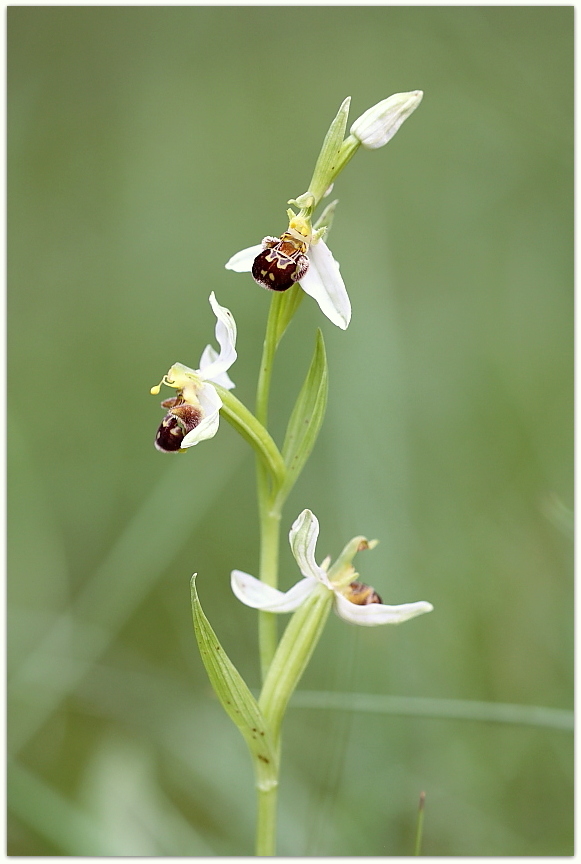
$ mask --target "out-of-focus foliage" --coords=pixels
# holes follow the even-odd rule
[[[340,199],[331,240],[354,305],[349,331],[335,329],[307,297],[280,348],[273,391],[272,430],[279,443],[311,355],[315,327],[324,329],[329,361],[329,405],[321,437],[284,513],[285,531],[305,506],[320,517],[320,554],[335,553],[357,532],[382,542],[361,560],[361,576],[390,603],[427,599],[436,611],[399,628],[361,631],[331,619],[303,682],[304,688],[571,708],[572,554],[572,7],[9,7],[9,392],[10,854],[24,856],[251,855],[254,812],[251,766],[242,740],[213,696],[194,643],[188,581],[197,570],[199,596],[219,638],[251,687],[258,684],[255,614],[232,598],[229,570],[258,570],[253,454],[224,422],[217,437],[178,457],[159,454],[151,443],[163,412],[148,390],[176,360],[194,366],[214,331],[208,293],[233,311],[239,328],[236,395],[251,407],[269,298],[248,276],[227,272],[222,265],[235,251],[285,229],[286,200],[305,191],[325,130],[345,95],[352,95],[352,118],[393,92],[422,88],[424,103],[384,150],[358,153],[333,190]],[[570,855],[572,851],[571,734],[561,729],[296,707],[287,714],[280,812],[280,855],[410,855],[419,793],[427,792],[423,852],[428,855]],[[285,542],[282,588],[298,578]]]

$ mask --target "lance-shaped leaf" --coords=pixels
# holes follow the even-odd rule
[[[197,593],[194,574],[191,581],[191,600],[195,633],[202,660],[213,688],[225,711],[242,733],[253,758],[259,789],[267,790],[277,783],[277,757],[268,726],[256,700],[224,650],[203,611]]]
[[[287,476],[280,493],[281,497],[286,496],[301,472],[312,450],[318,436],[326,410],[328,386],[328,373],[325,348],[322,332],[318,329],[315,349],[310,367],[289,421],[282,451],[282,455],[287,468]]]

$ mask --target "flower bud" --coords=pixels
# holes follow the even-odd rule
[[[367,149],[376,149],[385,145],[395,134],[403,123],[421,102],[423,95],[423,91],[417,90],[392,95],[366,111],[353,123],[350,129],[351,134]]]

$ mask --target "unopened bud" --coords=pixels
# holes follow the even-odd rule
[[[385,145],[396,133],[402,124],[411,114],[421,102],[423,95],[423,91],[417,90],[392,95],[366,111],[353,123],[350,129],[351,134],[367,149],[376,149]]]

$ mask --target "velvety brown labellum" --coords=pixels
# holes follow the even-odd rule
[[[154,444],[156,448],[162,452],[176,452],[180,450],[183,438],[200,423],[202,416],[200,409],[183,402],[183,398],[179,396],[165,400],[161,403],[162,407],[170,409],[162,421],[157,431]]]
[[[344,592],[344,596],[351,602],[357,605],[381,604],[382,602],[381,598],[373,588],[362,583],[355,581],[349,584],[348,589]]]
[[[306,244],[300,242],[290,235],[285,233],[279,238],[266,237],[263,241],[263,251],[255,258],[252,268],[252,275],[256,282],[269,289],[277,291],[284,291],[288,289],[305,275],[309,266],[309,261],[306,253]]]

